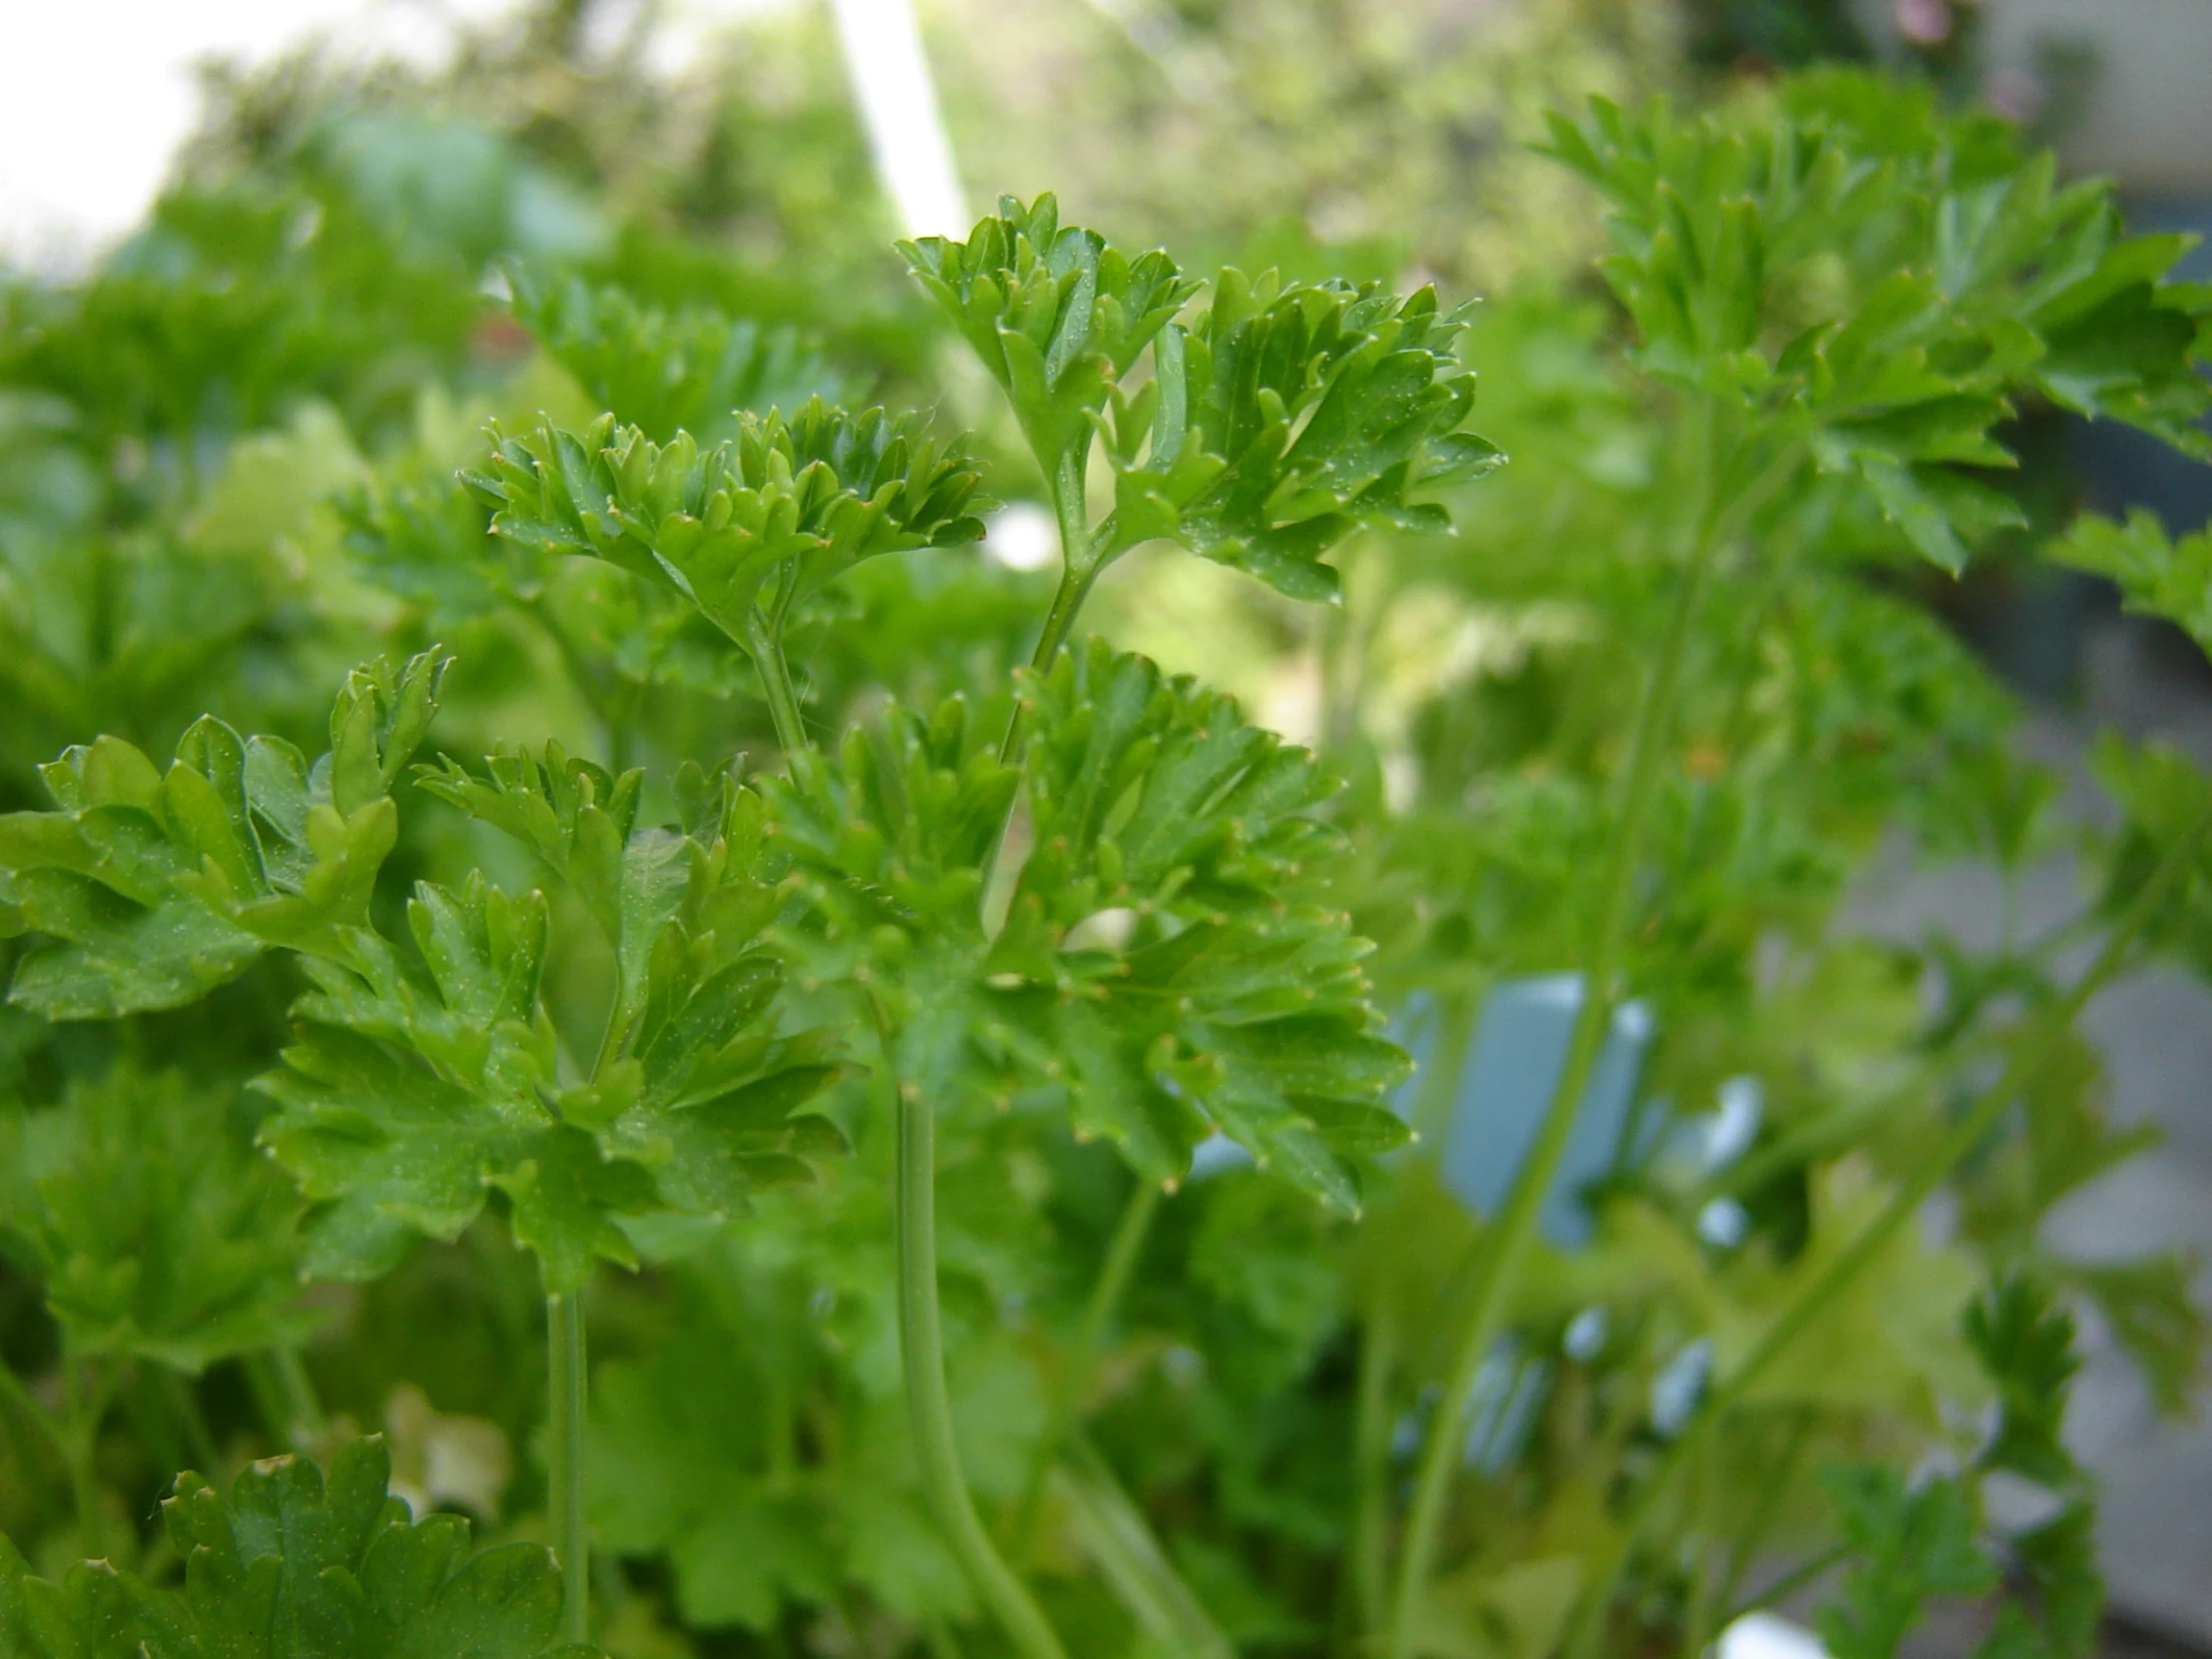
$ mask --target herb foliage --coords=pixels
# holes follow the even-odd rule
[[[2070,1262],[2042,1242],[2051,1207],[2143,1146],[2108,1121],[2082,1007],[2150,952],[2212,973],[2212,783],[2178,751],[2108,739],[2097,759],[2118,828],[2077,838],[2092,894],[2065,933],[1995,945],[1855,937],[1840,907],[1886,832],[2019,876],[2066,835],[2052,776],[2016,756],[2009,700],[1909,595],[1979,558],[2039,555],[2098,575],[2212,649],[2206,536],[2083,516],[2059,531],[2017,466],[2021,416],[2059,407],[2202,452],[2212,295],[2170,277],[2179,242],[2127,236],[2103,186],[2063,184],[2004,127],[1875,76],[1818,71],[1711,114],[1601,105],[1554,121],[1551,150],[1612,212],[1606,296],[1505,292],[1478,309],[1374,282],[1186,270],[1010,198],[964,239],[908,243],[906,310],[793,304],[710,245],[630,224],[564,244],[520,235],[544,178],[459,130],[357,129],[167,197],[143,236],[79,286],[7,291],[0,379],[1,813],[0,1290],[0,1642],[41,1658],[725,1652],[1372,1653],[1444,1659],[1706,1646],[1767,1558],[1842,1570],[1821,1630],[1838,1659],[1884,1659],[1933,1600],[2018,1582],[1987,1659],[2085,1653],[2099,1614],[2090,1481],[2060,1434],[2079,1305],[2095,1307],[2166,1409],[2186,1404],[2205,1342],[2177,1261]],[[1570,969],[1589,987],[1531,1152],[1494,1214],[1476,1217],[1435,1176],[1485,997],[1508,978]],[[1204,663],[1254,614],[1300,642],[1263,667],[1312,673],[1314,753],[1128,643],[1196,625]],[[1569,1168],[1573,1124],[1617,1008],[1636,999],[1658,1032],[1631,1137],[1603,1171]],[[400,226],[376,164],[468,152],[498,209]],[[1060,534],[1056,585],[988,558],[991,497],[1043,499]],[[1591,1239],[1568,1249],[1540,1226],[1559,1184],[1584,1180]],[[2042,1489],[2046,1518],[2007,1530],[1982,1494],[1992,1476]],[[395,1465],[505,1542],[386,1498]],[[1190,620],[1180,599],[1216,569],[1256,579]],[[938,395],[966,352],[998,405]],[[1959,1219],[1941,1243],[1912,1224],[1939,1190]]]

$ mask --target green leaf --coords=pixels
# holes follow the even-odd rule
[[[1937,1478],[1912,1488],[1899,1470],[1859,1463],[1828,1470],[1823,1480],[1835,1505],[1840,1539],[1853,1553],[1835,1601],[1820,1609],[1816,1622],[1823,1643],[1835,1659],[1892,1659],[1932,1598],[1981,1595],[1997,1583],[1997,1569],[1978,1544],[1978,1513],[1970,1490],[1955,1480]]]
[[[1456,429],[1472,404],[1474,377],[1458,367],[1453,348],[1468,312],[1439,313],[1432,288],[1401,299],[1379,284],[1286,284],[1272,272],[1254,281],[1230,269],[1219,276],[1213,304],[1187,331],[1171,323],[1160,333],[1153,381],[1134,399],[1115,394],[1104,428],[1117,477],[1114,516],[1102,530],[1108,555],[1147,539],[1167,537],[1202,555],[1251,573],[1296,599],[1334,599],[1338,579],[1322,558],[1360,525],[1435,534],[1449,529],[1447,516],[1422,498],[1490,471],[1503,457],[1488,442]]]
[[[1615,254],[1603,270],[1642,334],[1641,361],[1650,372],[1737,406],[1764,432],[1803,435],[1823,469],[1862,485],[1915,550],[1953,573],[1989,532],[2021,518],[1978,472],[2014,464],[1996,430],[2018,398],[2046,398],[2088,415],[2121,419],[2195,454],[2210,442],[2197,424],[2212,395],[2197,367],[2212,301],[2199,287],[2167,279],[2187,245],[2174,237],[2126,238],[2108,185],[2059,186],[2050,156],[2025,153],[2013,131],[1982,112],[1945,113],[1930,88],[1908,88],[1867,72],[1825,71],[1789,79],[1775,101],[1686,116],[1659,100],[1629,113],[1598,99],[1581,122],[1552,117],[1552,154],[1596,185],[1612,207]]]
[[[1057,201],[1048,193],[1026,207],[1012,197],[1001,198],[997,214],[980,221],[963,244],[934,236],[899,245],[913,275],[950,319],[1007,396],[1044,478],[1056,487],[1063,464],[1087,455],[1094,420],[1113,388],[1201,283],[1185,276],[1163,251],[1127,258],[1094,232],[1059,225]]]
[[[2212,1334],[2191,1290],[2194,1263],[2183,1257],[2170,1254],[2108,1264],[2068,1264],[2064,1272],[2091,1300],[2118,1343],[2142,1375],[2155,1407],[2164,1415],[2178,1419],[2191,1413],[2212,1344]]]
[[[1003,1045],[1008,1057],[1058,1055],[1077,1131],[1109,1138],[1141,1174],[1170,1181],[1184,1173],[1195,1141],[1217,1128],[1292,1182],[1345,1209],[1358,1207],[1357,1160],[1402,1143],[1404,1127],[1382,1103],[1409,1068],[1403,1053],[1383,1038],[1359,962],[1370,948],[1327,901],[1341,842],[1317,815],[1336,789],[1309,756],[1244,723],[1231,701],[1092,641],[1028,687],[1036,705],[1026,797],[1035,843],[987,967],[993,1008],[1015,1035]]]
[[[925,416],[870,409],[856,416],[814,399],[789,419],[780,413],[741,416],[735,436],[704,449],[686,432],[663,445],[605,415],[581,436],[547,426],[520,438],[494,432],[488,471],[463,478],[495,510],[494,532],[540,550],[594,556],[682,594],[731,639],[748,645],[756,612],[776,635],[793,610],[862,559],[892,552],[970,542],[981,537],[979,477],[958,439],[941,447],[924,437]]]
[[[0,1106],[0,1232],[21,1239],[43,1282],[46,1302],[76,1355],[145,1358],[195,1375],[219,1360],[300,1340],[319,1322],[298,1306],[297,1202],[284,1182],[253,1152],[236,1093],[120,1062],[98,1078],[76,1081],[57,1106]]]
[[[841,1150],[841,1136],[804,1108],[842,1073],[827,1030],[782,1034],[782,964],[761,947],[776,895],[747,873],[760,841],[754,798],[732,789],[705,841],[664,829],[639,829],[602,856],[615,890],[601,893],[622,973],[604,1062],[589,1082],[565,1082],[538,988],[548,949],[549,911],[540,893],[514,898],[474,874],[457,891],[421,883],[407,911],[413,955],[367,931],[354,935],[350,961],[309,961],[313,990],[296,1004],[301,1038],[260,1086],[280,1105],[263,1135],[310,1198],[307,1268],[316,1276],[360,1280],[387,1272],[416,1235],[451,1240],[479,1213],[491,1188],[507,1194],[517,1240],[534,1253],[551,1291],[580,1288],[597,1259],[636,1265],[621,1219],[660,1210],[718,1217],[741,1213],[753,1188],[809,1177],[808,1160]],[[562,849],[554,809],[528,787],[503,793],[455,773],[444,778],[450,795],[515,819],[524,839]],[[613,823],[588,797],[590,772],[533,774],[568,781],[572,824]]]
[[[2031,1248],[2042,1219],[2063,1199],[2159,1142],[2160,1132],[2155,1123],[2114,1130],[2105,1108],[2105,1076],[2097,1048],[2079,1030],[2069,1030],[2054,1042],[2030,1025],[2007,1034],[2013,1046],[2035,1045],[2038,1063],[2021,1088],[2025,1132],[1998,1145],[1980,1164],[1964,1196],[1969,1224],[1977,1235],[2000,1250]]]
[[[438,769],[417,768],[416,787],[506,833],[538,856],[579,894],[610,943],[622,934],[624,848],[635,826],[644,772],[635,769],[617,778],[589,761],[568,756],[556,741],[536,754],[519,751],[497,753],[487,761],[488,778],[478,779],[452,757],[442,757]]]
[[[1014,782],[955,700],[928,721],[892,709],[878,737],[854,733],[837,766],[804,767],[796,785],[764,784],[779,848],[793,858],[816,910],[796,948],[826,982],[865,969],[895,1028],[899,1081],[933,1099],[1040,1097],[1066,1109],[1080,1138],[1105,1137],[1147,1179],[1180,1180],[1196,1144],[1217,1127],[1287,1179],[1343,1209],[1358,1208],[1357,1159],[1401,1143],[1406,1130],[1382,1102],[1408,1069],[1403,1053],[1383,1038],[1358,962],[1369,948],[1325,900],[1339,839],[1315,816],[1334,791],[1308,756],[1243,723],[1231,702],[1095,642],[1024,685],[1033,719],[1025,801],[1034,846],[1015,883],[1003,929],[986,939],[978,917],[982,866],[997,840]]]
[[[2212,809],[2212,778],[2185,752],[2156,738],[2133,747],[2110,730],[2100,737],[2091,756],[2093,773],[2121,810],[2122,826],[2106,840],[2100,905],[2108,915],[2117,915],[2152,874]],[[2212,977],[2212,847],[2199,841],[2193,863],[2169,901],[2142,929],[2145,942],[2180,956],[2200,975]]]
[[[1975,1650],[1975,1659],[2079,1659],[2096,1651],[2103,1631],[2104,1583],[2097,1562],[2094,1503],[2084,1498],[2071,1501],[2047,1520],[2007,1539],[2014,1568],[2028,1592],[2027,1605],[2009,1597],[1998,1610],[1995,1625]]]
[[[2052,1301],[2046,1288],[2017,1272],[2001,1281],[1968,1308],[1964,1324],[1967,1338],[1998,1390],[1999,1412],[1996,1429],[1979,1454],[1980,1467],[2007,1470],[2055,1489],[2064,1489],[2081,1477],[2061,1438],[2068,1388],[2077,1369],[2072,1318]]]
[[[588,284],[576,276],[537,282],[526,276],[516,281],[515,310],[548,352],[573,374],[594,403],[664,444],[682,430],[709,444],[732,434],[740,411],[794,410],[818,397],[834,403],[845,388],[814,343],[789,327],[764,328],[706,305],[693,305],[674,313],[641,305],[621,287]]]
[[[2155,513],[2136,508],[2123,524],[2093,515],[2082,515],[2062,537],[2044,547],[2045,555],[2059,563],[2104,576],[2117,583],[2128,610],[2163,617],[2184,629],[2207,651],[2212,651],[2212,529],[2200,529],[2171,540]]]
[[[331,715],[332,751],[310,768],[296,749],[276,738],[243,739],[209,716],[188,729],[166,774],[135,748],[112,737],[72,749],[42,771],[59,811],[0,815],[0,899],[19,912],[21,928],[50,935],[21,959],[10,998],[50,1019],[96,1018],[181,1005],[236,977],[273,944],[319,956],[343,955],[350,932],[364,921],[377,872],[395,841],[397,818],[388,790],[426,732],[446,658],[432,650],[395,672],[381,660],[352,674]]]
[[[157,1587],[101,1563],[79,1565],[59,1587],[31,1577],[10,1545],[0,1539],[0,1634],[15,1659],[592,1659],[589,1650],[559,1644],[560,1580],[550,1552],[540,1544],[517,1543],[471,1552],[468,1522],[448,1513],[412,1521],[405,1504],[387,1495],[391,1461],[381,1438],[350,1442],[332,1460],[327,1481],[313,1463],[287,1456],[253,1464],[224,1495],[194,1473],[182,1474],[162,1510],[171,1540],[185,1565],[182,1589]]]

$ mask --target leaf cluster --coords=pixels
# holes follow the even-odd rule
[[[381,659],[351,676],[330,713],[330,750],[311,765],[291,744],[269,736],[246,740],[210,716],[188,730],[166,772],[128,742],[109,737],[72,750],[41,770],[58,810],[0,816],[0,931],[47,935],[23,956],[11,985],[10,999],[51,1019],[84,1019],[181,1005],[236,977],[271,946],[325,956],[343,954],[345,933],[365,923],[378,869],[396,841],[398,813],[388,793],[428,728],[445,659],[427,652],[395,671]]]
[[[1379,1102],[1405,1073],[1403,1054],[1382,1038],[1359,963],[1367,948],[1325,898],[1339,839],[1317,815],[1334,790],[1309,756],[1242,722],[1230,701],[1094,641],[1025,683],[1031,764],[1018,776],[983,745],[963,704],[947,703],[927,720],[893,709],[877,734],[853,733],[835,765],[802,765],[793,784],[766,783],[777,847],[802,877],[843,974],[864,978],[898,1044],[894,1063],[902,1085],[955,1101],[962,1093],[1060,1104],[1081,1136],[1107,1139],[1144,1179],[1177,1183],[1197,1142],[1218,1130],[1293,1182],[1348,1210],[1359,1202],[1353,1158],[1400,1144],[1404,1126]],[[1030,842],[995,932],[983,924],[985,868],[1017,790]]]
[[[1438,531],[1448,525],[1439,508],[1414,499],[1483,473],[1501,458],[1492,446],[1457,429],[1472,403],[1473,382],[1452,353],[1465,313],[1439,313],[1432,289],[1401,300],[1379,284],[1300,283],[1224,271],[1207,309],[1188,326],[1172,320],[1203,287],[1159,252],[1128,259],[1094,233],[1058,224],[1057,203],[1048,195],[1026,207],[1009,197],[960,244],[932,237],[903,247],[914,273],[1003,389],[1073,541],[1069,568],[1086,582],[1105,563],[1143,542],[1164,538],[1255,575],[1297,599],[1334,598],[1337,579],[1322,557],[1361,524]],[[1115,477],[1110,513],[1093,526],[1083,505],[1084,476],[1095,436]],[[1128,383],[1148,351],[1149,378]]]
[[[553,924],[542,892],[513,896],[475,874],[455,888],[422,881],[405,911],[411,951],[373,932],[356,933],[346,959],[307,963],[312,988],[295,1007],[301,1036],[262,1087],[280,1107],[264,1134],[317,1207],[308,1220],[308,1268],[321,1276],[363,1280],[389,1270],[414,1236],[457,1237],[496,1189],[507,1197],[511,1226],[555,1294],[580,1288],[598,1258],[637,1265],[624,1219],[665,1212],[722,1217],[742,1211],[756,1186],[811,1178],[804,1158],[838,1151],[843,1139],[825,1118],[795,1114],[840,1073],[830,1031],[782,1032],[783,965],[762,943],[780,897],[758,877],[760,804],[751,794],[689,774],[685,826],[638,826],[639,773],[618,778],[553,750],[494,758],[486,781],[449,762],[421,786],[523,842],[575,893],[613,957],[615,989],[597,1059],[582,1076],[567,1060],[540,996]]]
[[[545,427],[521,438],[496,435],[488,472],[467,475],[471,489],[495,508],[493,531],[530,547],[602,558],[640,578],[683,594],[731,638],[748,644],[760,627],[779,637],[794,609],[863,559],[887,553],[973,541],[980,537],[978,477],[958,440],[941,446],[924,436],[925,419],[872,409],[853,416],[817,398],[793,415],[741,416],[737,435],[704,449],[685,431],[662,445],[607,415],[582,435]]]
[[[710,445],[734,434],[740,411],[798,410],[818,397],[834,405],[846,388],[814,343],[791,326],[766,327],[703,304],[670,311],[642,305],[621,287],[588,283],[579,276],[548,280],[525,273],[516,279],[515,312],[549,353],[574,376],[594,404],[664,444],[683,431]]]
[[[102,1562],[82,1562],[57,1584],[33,1576],[11,1544],[0,1538],[0,1637],[12,1659],[589,1659],[589,1650],[558,1643],[559,1575],[542,1545],[518,1542],[471,1552],[467,1521],[444,1513],[413,1520],[403,1502],[387,1495],[392,1459],[382,1439],[350,1442],[333,1457],[327,1479],[313,1463],[284,1455],[247,1468],[226,1495],[192,1472],[180,1476],[162,1511],[171,1541],[186,1565],[182,1588],[161,1587]]]
[[[2212,400],[2191,362],[2202,354],[2212,295],[2168,278],[2187,242],[2171,236],[2127,238],[2105,186],[2092,182],[2059,188],[2049,155],[2030,155],[1994,116],[1937,114],[1932,92],[1836,71],[1794,81],[1771,109],[1684,115],[1658,101],[1632,114],[1600,100],[1584,120],[1551,117],[1552,151],[1604,193],[1618,250],[1603,269],[1642,336],[1641,363],[1661,379],[1739,401],[1781,436],[1805,445],[1822,471],[1866,489],[1915,550],[1955,573],[1976,541],[2017,514],[1982,474],[2016,464],[1999,429],[2023,395],[2138,426],[2183,449],[2204,449],[2194,422]]]
[[[0,1235],[32,1269],[73,1356],[149,1360],[195,1375],[217,1361],[299,1340],[320,1322],[300,1307],[296,1196],[266,1158],[254,1156],[248,1129],[228,1091],[171,1071],[151,1072],[121,1061],[102,1076],[77,1080],[55,1106],[0,1106]]]

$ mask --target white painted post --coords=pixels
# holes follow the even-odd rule
[[[845,62],[868,133],[877,175],[893,199],[907,235],[963,237],[969,228],[950,145],[928,69],[911,0],[832,0]]]

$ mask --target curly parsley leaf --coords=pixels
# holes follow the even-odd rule
[[[354,1280],[384,1272],[416,1234],[451,1239],[475,1217],[494,1187],[507,1195],[518,1240],[537,1255],[549,1289],[574,1290],[600,1258],[635,1265],[622,1219],[665,1210],[721,1216],[742,1212],[754,1187],[810,1178],[808,1160],[842,1148],[830,1123],[801,1110],[841,1073],[830,1031],[781,1032],[783,966],[762,944],[778,895],[750,873],[760,837],[757,801],[734,789],[703,811],[696,833],[630,826],[636,791],[552,752],[482,782],[454,769],[434,781],[440,794],[514,831],[572,879],[615,947],[619,981],[602,1061],[587,1081],[565,1071],[538,993],[550,927],[542,894],[513,897],[474,875],[457,891],[422,883],[407,911],[413,952],[364,931],[349,960],[308,962],[315,989],[296,1006],[302,1034],[262,1087],[281,1105],[264,1135],[318,1207],[308,1220],[310,1272]],[[593,779],[604,783],[613,812],[599,806]],[[567,808],[566,843],[550,795]]]
[[[2007,1543],[2016,1576],[2023,1582],[2028,1600],[2009,1599],[1998,1609],[1994,1626],[1975,1650],[1975,1659],[2077,1659],[2098,1650],[2105,1605],[2105,1585],[2097,1563],[2094,1504],[2087,1498],[2076,1498],[2043,1523],[2010,1536]]]
[[[2100,901],[2107,914],[2117,914],[2212,810],[2212,778],[2178,747],[2154,739],[2133,748],[2114,732],[2101,736],[2090,758],[2096,778],[2121,809],[2122,821],[2104,848],[2104,882]],[[2142,930],[2146,942],[2180,956],[2199,974],[2212,978],[2212,850],[2199,841],[2190,871],[2171,900]]]
[[[590,284],[572,275],[564,280],[537,281],[525,276],[516,282],[515,310],[546,350],[571,373],[596,405],[665,444],[682,431],[710,444],[736,431],[741,410],[796,409],[817,398],[835,402],[846,388],[813,343],[790,327],[764,327],[701,304],[673,312],[642,306],[620,287]]]
[[[1999,1412],[1996,1429],[1978,1457],[1982,1467],[2006,1469],[2057,1490],[2073,1483],[2080,1473],[2060,1440],[2067,1390],[2078,1368],[2072,1318],[2052,1302],[2046,1289],[2023,1275],[2013,1274],[1968,1307],[1964,1323],[1966,1337],[1998,1390]]]
[[[894,552],[969,543],[981,537],[979,478],[960,439],[941,446],[925,436],[926,416],[869,409],[855,416],[815,399],[792,416],[742,414],[735,436],[704,449],[683,431],[663,445],[605,415],[582,435],[547,426],[520,438],[496,432],[487,472],[463,475],[470,488],[495,507],[494,532],[538,550],[594,556],[686,597],[719,629],[755,655],[777,648],[792,611],[863,559]]]
[[[77,1080],[57,1106],[0,1106],[0,1238],[13,1234],[38,1272],[48,1308],[62,1327],[72,1353],[152,1360],[195,1375],[219,1360],[299,1340],[319,1322],[298,1307],[297,1201],[286,1183],[253,1150],[233,1092],[120,1062],[98,1078]]]
[[[353,673],[332,709],[330,751],[310,767],[292,745],[269,736],[245,740],[211,716],[187,730],[166,773],[138,749],[110,736],[70,750],[42,771],[59,810],[0,815],[0,930],[48,934],[25,954],[15,973],[10,999],[50,1019],[97,1018],[185,1004],[239,975],[267,948],[277,945],[313,955],[343,954],[347,934],[365,920],[376,873],[395,841],[398,818],[389,790],[426,733],[446,659],[432,650],[394,671],[382,659]]]
[[[1454,348],[1468,309],[1441,312],[1432,287],[1402,299],[1380,284],[1285,283],[1272,272],[1254,279],[1227,269],[1216,282],[1213,304],[1188,330],[1170,323],[1159,334],[1153,379],[1131,397],[1115,391],[1105,428],[1116,475],[1114,513],[1100,533],[1107,555],[1158,537],[1254,575],[1295,599],[1334,600],[1339,580],[1322,557],[1362,524],[1439,535],[1451,527],[1442,507],[1419,498],[1487,473],[1504,458],[1488,441],[1457,429],[1472,405],[1475,376],[1459,367]]]
[[[2189,1415],[2212,1346],[2212,1334],[2192,1290],[2194,1262],[2172,1253],[2119,1262],[2067,1265],[2066,1273],[2096,1307],[2115,1340],[2138,1369],[2157,1411],[2171,1419]]]
[[[855,736],[834,768],[824,762],[794,786],[767,785],[778,845],[794,858],[832,940],[872,949],[872,971],[894,970],[874,991],[897,1025],[900,1080],[934,1095],[1024,1096],[1069,1112],[1079,1135],[1105,1137],[1146,1178],[1174,1182],[1187,1172],[1193,1147],[1217,1128],[1295,1184],[1346,1210],[1358,1207],[1357,1158],[1401,1144],[1406,1129],[1381,1102],[1408,1068],[1402,1052],[1382,1038],[1359,963],[1368,947],[1324,900],[1339,838],[1316,816],[1333,791],[1309,756],[1244,723],[1229,700],[1095,641],[1027,684],[1033,731],[1024,800],[1032,843],[998,933],[986,937],[980,918],[981,870],[1016,785],[955,701],[927,721],[893,710],[879,739]]]
[[[2138,508],[2122,523],[2086,514],[2042,552],[2054,561],[2109,578],[2119,586],[2126,609],[2169,619],[2187,632],[2207,651],[2212,651],[2212,529],[2199,529],[2171,539],[2155,514]]]
[[[1996,1585],[1997,1569],[1980,1545],[1978,1508],[1970,1488],[1955,1479],[1934,1479],[1914,1488],[1899,1470],[1871,1464],[1853,1464],[1829,1470],[1824,1481],[1836,1510],[1840,1540],[1853,1554],[1840,1583],[1837,1600],[1819,1611],[1816,1622],[1823,1643],[1835,1659],[1892,1659],[1905,1636],[1915,1627],[1927,1602],[1936,1597],[1980,1595]]]
[[[898,245],[916,278],[951,320],[1004,392],[1046,480],[1055,480],[1066,462],[1080,465],[1110,390],[1202,283],[1183,275],[1166,253],[1154,250],[1131,259],[1110,247],[1098,233],[1059,224],[1057,199],[1047,193],[1026,207],[1013,197],[1001,198],[997,214],[980,221],[963,244],[934,236]]]
[[[1595,185],[1609,202],[1617,251],[1604,272],[1641,333],[1643,366],[1662,378],[1741,403],[1759,419],[1802,432],[1823,472],[1857,480],[1922,555],[1955,572],[1975,542],[2018,512],[1978,474],[2015,463],[1995,428],[2022,394],[2137,426],[2196,454],[2208,443],[2194,423],[2212,399],[2194,364],[2203,351],[2212,292],[2168,278],[2185,239],[2125,236],[2107,185],[2057,186],[2050,157],[2025,153],[2004,124],[1985,114],[1940,115],[1932,92],[1838,71],[1797,79],[1771,110],[1682,115],[1661,100],[1630,114],[1599,99],[1582,121],[1551,117],[1552,153]]]
[[[250,1466],[224,1495],[196,1474],[186,1472],[163,1507],[165,1523],[186,1571],[182,1588],[159,1587],[100,1562],[82,1563],[59,1585],[32,1577],[13,1548],[0,1538],[0,1633],[9,1654],[31,1659],[591,1659],[591,1650],[559,1643],[560,1577],[550,1552],[538,1543],[515,1543],[472,1552],[467,1521],[446,1513],[413,1520],[404,1502],[388,1496],[390,1457],[381,1437],[351,1442],[333,1457],[327,1479],[313,1463],[285,1455]]]

